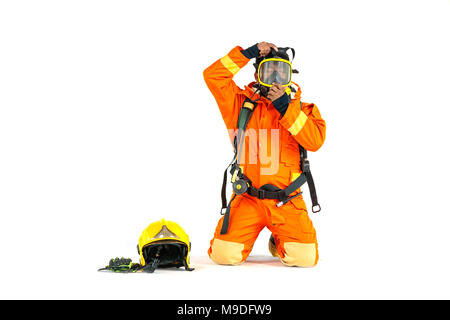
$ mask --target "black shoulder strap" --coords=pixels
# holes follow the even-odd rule
[[[221,214],[225,214],[223,212],[223,210],[227,208],[228,204],[227,203],[226,192],[227,180],[228,180],[227,176],[228,170],[231,165],[232,164],[228,165],[224,172],[223,179],[223,181],[221,191],[221,199],[222,203]]]
[[[225,211],[224,217],[220,234],[226,234],[228,231],[230,215],[231,205],[232,201],[235,199],[236,195],[234,195],[231,199],[226,208],[226,213]]]
[[[230,174],[234,175],[234,170],[239,170],[240,150],[241,149],[245,139],[245,133],[246,129],[254,110],[256,106],[256,102],[246,97],[240,110],[238,116],[237,127],[238,131],[233,143],[235,150],[235,154],[233,160],[227,167],[224,172],[222,187],[221,192],[221,196],[222,204],[221,213],[224,217],[221,234],[226,234],[228,230],[229,223],[230,209],[231,202],[234,200],[235,196],[227,203],[226,193],[227,179],[227,174],[228,170],[231,166],[233,172]]]

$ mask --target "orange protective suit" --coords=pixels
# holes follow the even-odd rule
[[[235,265],[244,262],[250,253],[254,243],[262,229],[266,227],[271,231],[275,240],[275,247],[270,248],[273,256],[278,256],[285,265],[308,267],[316,265],[318,260],[318,247],[315,229],[308,215],[304,200],[300,195],[280,207],[276,207],[277,200],[256,198],[245,193],[236,197],[231,204],[229,228],[227,234],[221,234],[223,216],[219,221],[208,252],[211,259],[218,264]],[[245,145],[245,159],[241,159],[240,164],[244,174],[252,181],[253,186],[259,188],[266,184],[271,184],[281,189],[285,188],[300,175],[300,161],[299,144],[307,150],[314,151],[318,150],[324,142],[326,129],[325,121],[321,118],[318,108],[313,104],[300,102],[300,89],[299,87],[283,118],[273,106],[270,100],[261,97],[247,126]],[[214,63],[204,71],[204,78],[208,87],[216,100],[225,123],[232,137],[234,128],[236,130],[239,111],[246,97],[251,97],[254,92],[250,85],[243,90],[237,86],[233,80],[233,76],[251,60],[247,58],[241,53],[242,48],[237,46],[225,56]],[[257,93],[252,99],[259,98]]]

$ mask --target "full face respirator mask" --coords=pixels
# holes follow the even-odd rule
[[[292,80],[292,73],[298,73],[298,71],[292,68],[292,61],[295,56],[295,49],[288,47],[280,48],[276,51],[272,48],[270,53],[264,57],[257,58],[254,65],[256,69],[258,82],[257,86],[260,91],[261,95],[267,97],[268,90],[275,84],[281,84],[282,87],[290,87]],[[292,55],[292,59],[291,61],[287,51],[291,49]]]

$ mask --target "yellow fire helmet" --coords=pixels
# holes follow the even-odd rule
[[[186,233],[177,223],[163,219],[161,220],[150,224],[142,233],[139,239],[138,248],[138,252],[140,256],[140,262],[145,271],[152,272],[157,268],[165,268],[174,267],[178,268],[184,266],[186,270],[191,271],[195,269],[189,267],[189,254],[191,246],[188,235]]]

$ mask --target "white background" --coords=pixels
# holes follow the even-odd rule
[[[90,1],[1,1],[0,12],[0,298],[76,298],[209,299],[416,298],[449,298],[450,240],[448,121],[450,102],[450,5],[448,1],[293,1],[277,4],[273,1]],[[267,255],[268,231],[262,232],[247,263],[238,267],[216,266],[205,255],[219,217],[221,176],[233,153],[216,103],[203,81],[202,70],[236,46],[248,47],[262,40],[297,49],[294,65],[301,71],[294,80],[302,86],[304,102],[315,102],[327,123],[327,140],[320,151],[310,155],[322,212],[310,215],[318,232],[320,259],[317,268],[288,268]],[[154,274],[108,274],[95,272],[113,256],[127,256],[137,261],[136,245],[139,235],[148,224],[163,217],[178,222],[191,237],[194,272],[158,271]],[[253,79],[253,66],[248,65],[234,78],[241,87]]]

